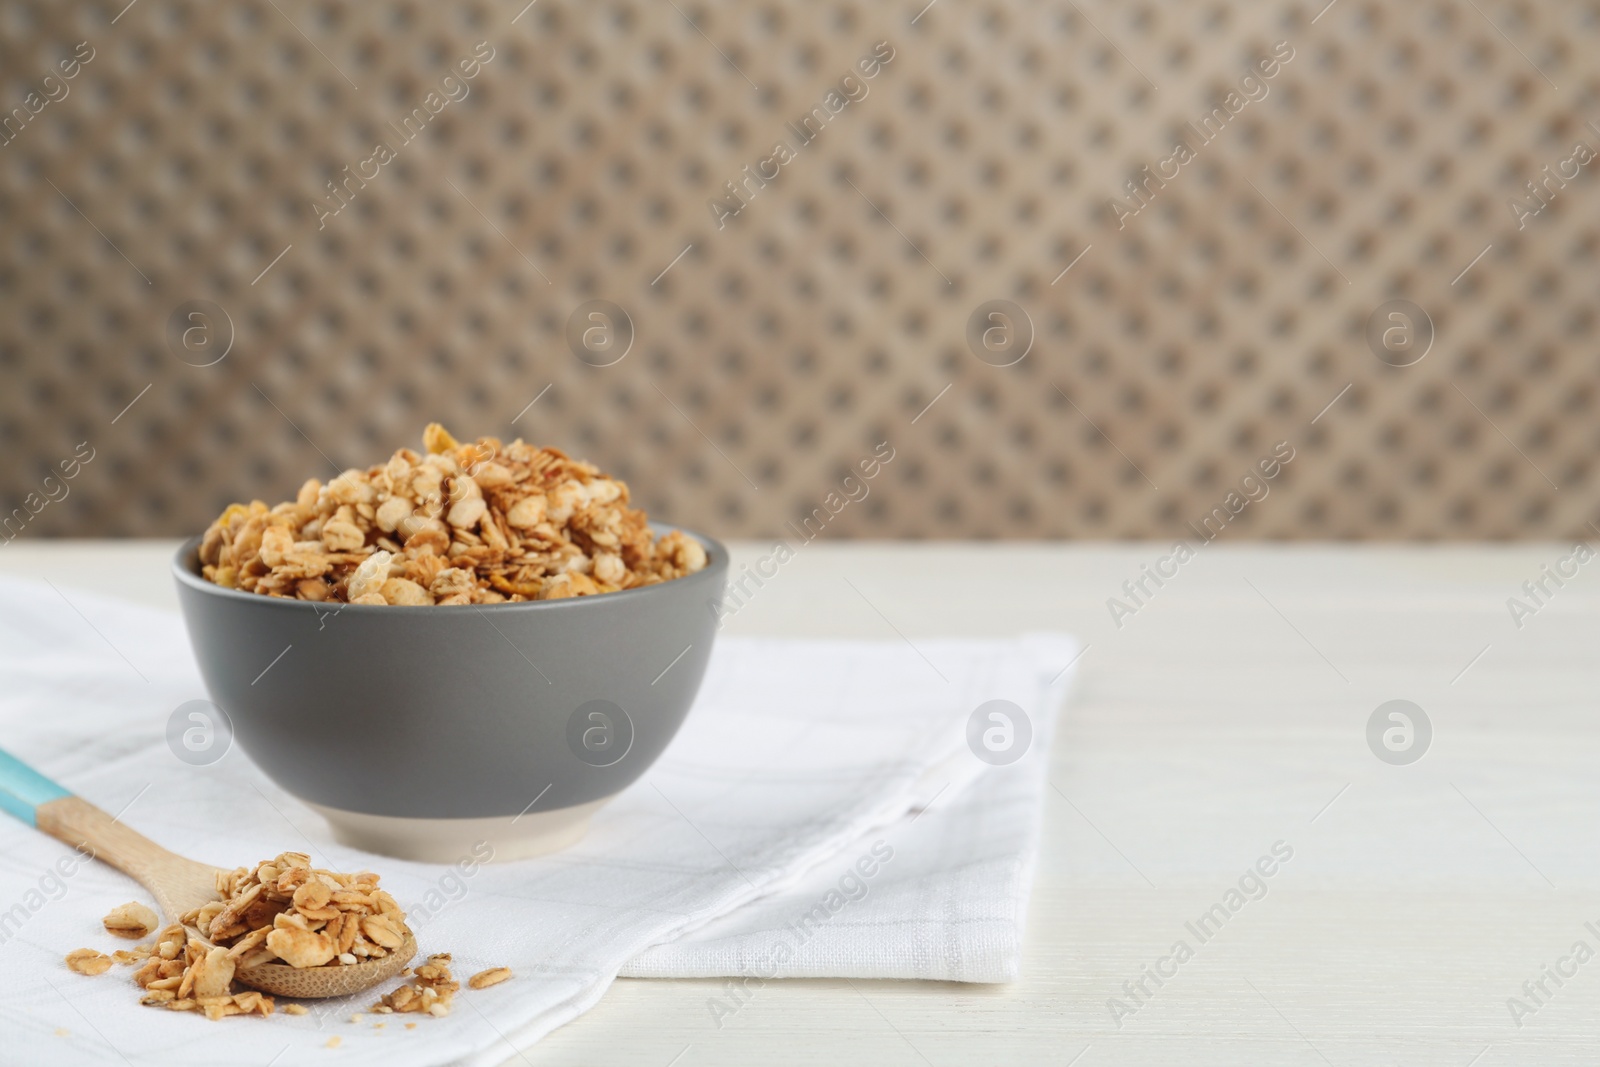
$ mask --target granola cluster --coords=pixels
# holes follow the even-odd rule
[[[153,944],[114,953],[119,962],[141,964],[133,978],[146,991],[140,1003],[180,1011],[202,1011],[208,1019],[217,1020],[233,1015],[249,1014],[270,1015],[274,1009],[274,998],[253,989],[234,989],[233,976],[240,963],[228,947],[207,945],[204,941],[190,936],[182,925],[174,924],[161,931]]]
[[[347,471],[328,483],[307,480],[293,502],[233,504],[207,529],[200,550],[203,577],[224,587],[307,601],[410,605],[453,605],[553,599],[613,592],[696,573],[707,564],[703,546],[676,530],[656,539],[643,511],[630,507],[627,485],[555,449],[487,438],[463,445],[435,422],[423,432],[424,455],[402,448],[383,466]]]
[[[101,975],[111,968],[113,959],[96,950],[85,948],[70,951],[65,958],[66,965],[76,973],[87,976]]]
[[[129,902],[113,909],[102,921],[107,932],[124,939],[137,940],[144,938],[157,929],[159,925],[159,919],[153,909],[139,902]]]
[[[384,995],[372,1010],[379,1014],[400,1013],[422,1013],[442,1017],[450,1012],[454,995],[460,988],[460,983],[454,979],[450,969],[452,958],[448,952],[429,956],[426,962],[407,972],[410,981],[402,984],[393,991]]]
[[[381,957],[402,946],[409,932],[403,911],[391,895],[378,887],[379,876],[370,872],[340,873],[311,868],[309,855],[288,851],[251,869],[242,867],[217,875],[219,899],[179,918],[218,946],[225,946],[244,968],[278,960],[297,968],[355,964],[364,959]]]

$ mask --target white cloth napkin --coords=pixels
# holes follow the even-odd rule
[[[1046,753],[1073,646],[1065,637],[883,643],[720,639],[698,704],[674,744],[642,780],[598,813],[585,840],[555,857],[476,867],[472,873],[374,856],[335,844],[317,816],[268,781],[238,750],[203,768],[180,762],[166,746],[167,718],[180,703],[205,695],[178,617],[55,586],[5,580],[0,585],[0,746],[174,851],[223,866],[249,864],[288,848],[306,851],[322,867],[375,870],[413,917],[423,952],[453,951],[458,976],[505,964],[517,977],[485,991],[462,990],[449,1017],[349,1017],[368,1008],[375,996],[319,1003],[309,1016],[212,1021],[139,1006],[127,968],[89,979],[67,971],[61,958],[75,947],[120,948],[98,922],[113,905],[146,896],[120,873],[90,862],[63,879],[53,866],[71,850],[14,820],[0,817],[0,1017],[5,1020],[5,1058],[66,1064],[149,1060],[174,1065],[301,1063],[338,1035],[340,1063],[495,1065],[595,1004],[617,973],[663,976],[738,975],[747,986],[783,975],[829,975],[999,981],[1015,974],[1034,855]],[[991,768],[967,751],[967,719],[981,702],[1012,700],[1031,717],[1033,744],[1019,763]],[[412,907],[433,890],[452,900],[423,921]]]
[[[849,843],[780,890],[749,903],[677,939],[639,952],[619,973],[628,977],[739,977],[735,991],[753,990],[772,979],[802,977],[900,978],[990,983],[1017,977],[1027,904],[1032,882],[1055,710],[1071,672],[1062,671],[1077,652],[1071,640],[1053,635],[1032,635],[1014,642],[998,642],[988,646],[1022,661],[1005,666],[1033,679],[1037,694],[1031,701],[1015,698],[1030,717],[1033,736],[1026,752],[1015,765],[991,766],[976,760],[966,746],[926,771],[909,812]],[[719,998],[706,1007],[714,1020],[740,1005],[736,998]]]

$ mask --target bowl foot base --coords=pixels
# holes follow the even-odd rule
[[[587,832],[591,816],[608,798],[560,809],[510,816],[479,818],[406,818],[359,813],[313,804],[309,805],[329,822],[336,840],[352,847],[402,859],[430,863],[482,862],[516,860],[556,852],[577,843]]]

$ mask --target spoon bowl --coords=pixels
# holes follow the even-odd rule
[[[315,999],[347,996],[370,988],[398,976],[416,954],[417,946],[414,937],[408,932],[402,945],[385,956],[351,965],[324,966],[311,968],[297,968],[281,963],[267,963],[235,970],[235,980],[265,993],[303,999]]]

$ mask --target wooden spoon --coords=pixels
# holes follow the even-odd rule
[[[151,893],[169,924],[206,903],[219,900],[215,879],[220,869],[173,854],[0,750],[0,808],[42,831],[128,874]],[[394,977],[410,962],[418,948],[409,930],[402,945],[385,956],[350,965],[296,968],[283,963],[269,963],[236,970],[235,980],[264,992],[298,998],[326,998],[354,994]],[[193,936],[204,939],[190,927]]]

